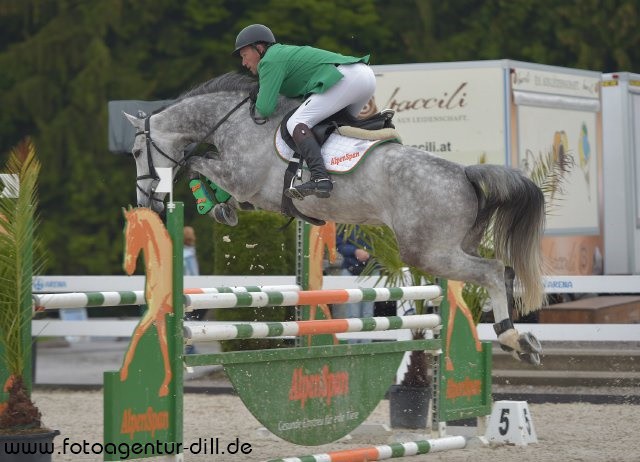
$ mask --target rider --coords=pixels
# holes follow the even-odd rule
[[[311,173],[311,181],[295,187],[298,193],[284,192],[291,197],[314,195],[323,198],[329,197],[333,185],[322,158],[320,146],[310,129],[319,122],[345,108],[353,117],[357,116],[374,94],[376,82],[374,74],[368,65],[369,55],[357,58],[307,46],[294,46],[277,43],[272,31],[264,25],[254,24],[242,29],[236,38],[234,55],[242,57],[242,65],[258,76],[260,85],[255,107],[264,118],[275,112],[279,93],[290,98],[303,97],[304,101],[287,122],[287,129],[296,144],[299,154],[304,158]]]

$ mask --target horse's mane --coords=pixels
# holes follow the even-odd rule
[[[229,72],[198,85],[179,96],[176,102],[190,97],[218,92],[225,91],[229,91],[248,92],[254,88],[258,83],[256,79],[250,76],[234,72]]]
[[[228,72],[196,86],[182,94],[174,101],[170,104],[155,111],[154,114],[165,110],[167,107],[175,105],[188,98],[203,95],[211,94],[219,92],[244,92],[248,93],[258,86],[258,82],[257,78],[236,72]],[[284,97],[280,97],[280,103],[277,112],[290,110],[293,105],[299,105],[300,101],[296,99],[292,99]]]

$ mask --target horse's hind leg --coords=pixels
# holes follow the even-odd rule
[[[504,273],[506,294],[508,310],[510,316],[512,319],[515,312],[514,284],[515,278],[515,272],[512,267],[506,265]]]
[[[512,324],[512,314],[515,313],[514,285],[515,275],[513,268],[506,266],[504,272],[505,284],[508,312],[509,316],[501,321],[494,324],[494,328],[498,337],[502,349],[512,353],[516,358],[534,365],[539,365],[542,348],[539,341],[530,333],[519,334]]]
[[[540,360],[539,355],[541,351],[540,345],[531,334],[520,335],[514,327],[509,314],[509,303],[513,304],[513,270],[505,272],[505,266],[497,260],[490,260],[466,253],[461,248],[456,251],[450,251],[446,253],[434,253],[417,256],[415,252],[403,253],[403,259],[408,263],[423,268],[426,272],[451,279],[469,282],[485,287],[489,294],[495,321],[494,327],[500,344],[506,351],[512,351],[515,358],[537,365]]]
[[[494,295],[489,290],[492,301],[492,305],[495,321],[494,327],[500,344],[503,349],[512,353],[515,358],[536,365],[540,365],[540,356],[542,349],[538,340],[530,333],[519,334],[512,324],[513,315],[516,311],[514,292],[515,270],[511,267],[507,265],[504,269],[504,285],[506,300],[506,311],[502,310],[503,305],[499,303],[493,303]],[[463,250],[466,254],[480,258],[476,252],[482,239],[483,231],[481,227],[474,227],[467,234],[463,240],[462,246]]]

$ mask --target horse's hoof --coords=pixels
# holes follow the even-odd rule
[[[528,332],[521,334],[514,330],[510,329],[499,336],[500,347],[505,351],[510,353],[515,359],[537,366],[541,364],[540,355],[542,352],[542,347],[540,343],[534,335]]]
[[[534,335],[528,332],[523,334],[519,335],[517,342],[518,344],[518,348],[512,348],[507,345],[501,344],[502,349],[511,353],[512,356],[516,359],[535,366],[539,366],[541,364],[541,360],[540,356],[542,352],[542,347],[540,343]]]
[[[519,351],[520,349],[519,340],[520,342],[520,337],[519,332],[512,328],[498,335],[498,340],[502,349],[509,352],[514,351]]]
[[[518,342],[520,347],[520,351],[523,353],[539,354],[542,353],[542,347],[540,343],[536,337],[532,334],[529,331],[519,336]]]
[[[540,366],[541,362],[540,355],[537,353],[518,353],[518,359],[534,366]]]
[[[238,217],[236,212],[233,208],[226,204],[217,204],[209,213],[214,219],[216,221],[222,224],[234,227],[238,224]]]

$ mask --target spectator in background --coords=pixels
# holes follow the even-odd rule
[[[344,230],[337,231],[336,242],[337,251],[343,256],[341,275],[347,275],[356,276],[360,275],[371,258],[366,249],[366,244],[361,240],[356,237],[356,230],[345,236]],[[349,318],[372,317],[374,314],[374,302],[359,302],[333,306],[333,318]]]
[[[195,276],[199,275],[199,269],[196,252],[196,238],[194,229],[190,226],[185,226],[184,231],[183,263],[183,271],[185,276]]]

